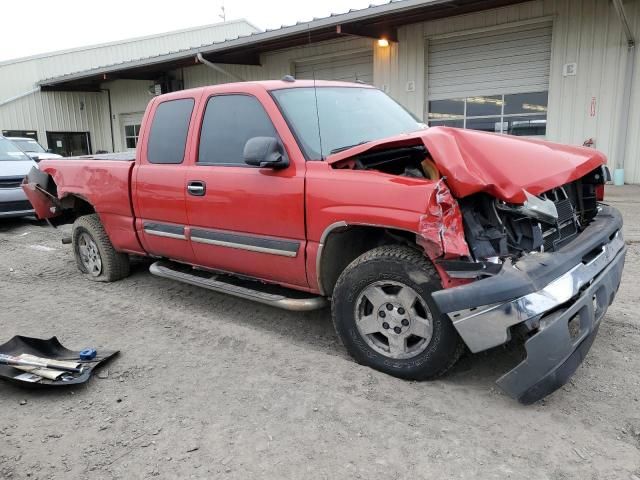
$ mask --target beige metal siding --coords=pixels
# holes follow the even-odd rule
[[[620,112],[623,107],[623,88],[626,59],[626,42],[620,22],[611,3],[605,0],[567,0],[558,3],[555,23],[554,50],[551,85],[549,101],[549,115],[552,138],[565,143],[580,144],[589,137],[594,139],[596,148],[607,154],[611,165],[619,161],[618,135],[621,129],[629,128],[625,164],[627,182],[640,183],[640,159],[638,152],[640,137],[637,121],[640,104],[638,82],[638,71],[636,71],[636,86],[632,102],[629,125],[620,125]],[[635,19],[635,36],[640,39],[638,0],[624,3],[631,19]],[[578,66],[577,76],[562,77],[562,65],[576,61]],[[591,104],[595,97],[595,115],[591,115]]]
[[[627,138],[627,152],[625,166],[625,173],[627,182],[640,183],[640,78],[640,44],[640,8],[640,1],[636,0],[634,4],[627,6],[632,22],[632,27],[635,33],[636,42],[635,55],[635,76],[632,91],[629,127]]]
[[[35,92],[6,103],[10,99],[32,91],[41,79],[91,68],[198,46],[249,34],[256,29],[242,20],[225,24],[212,25],[150,37],[87,47],[11,61],[0,62],[0,129],[37,129],[40,142],[46,143],[46,131],[90,131],[93,150],[112,150],[108,104],[106,92],[94,93]],[[151,97],[148,92],[151,81],[117,81],[104,83],[103,87],[111,90],[114,138],[116,151],[124,148],[120,133],[120,114],[143,111]]]
[[[428,100],[459,98],[476,95],[508,94],[548,90],[551,53],[551,43],[552,33],[551,22],[540,25],[536,24],[478,34],[429,39],[427,58],[427,91]]]
[[[597,148],[609,156],[610,163],[617,158],[617,133],[622,128],[629,128],[625,164],[627,182],[640,183],[640,108],[640,53],[633,88],[630,125],[626,126],[619,125],[625,63],[626,43],[620,22],[609,0],[537,0],[503,8],[416,24],[400,28],[398,46],[381,54],[382,49],[375,48],[374,71],[374,83],[380,87],[387,84],[390,94],[420,118],[424,116],[427,86],[423,85],[428,74],[424,60],[425,39],[458,32],[482,33],[497,28],[529,25],[533,22],[553,20],[552,49],[549,78],[549,101],[547,139],[580,146],[586,139],[593,138]],[[636,38],[640,38],[640,0],[627,0],[625,6],[633,23]],[[563,76],[563,64],[577,62],[577,76]],[[595,115],[591,116],[592,98],[595,98]]]
[[[222,65],[223,68],[247,81],[279,79],[288,74],[295,74],[295,62],[307,58],[316,58],[321,56],[344,52],[350,52],[356,50],[371,49],[374,42],[370,39],[362,38],[347,38],[313,44],[306,46],[272,52],[262,55],[261,60],[261,66]],[[184,76],[185,88],[233,82],[232,78],[205,66],[199,66],[185,69]]]
[[[105,83],[101,87],[110,89],[112,101],[112,116],[114,135],[115,151],[121,151],[126,150],[121,132],[123,131],[123,115],[134,113],[144,112],[149,102],[154,96],[150,94],[150,90],[153,86],[153,81],[131,80],[117,80],[117,81]]]
[[[106,93],[52,92],[37,92],[4,106],[0,108],[0,130],[37,130],[39,140],[46,148],[46,131],[90,132],[93,150],[104,150],[111,151],[111,140],[109,130],[109,122]]]
[[[8,98],[21,94],[30,89],[39,81],[47,78],[146,57],[167,53],[222,41],[255,32],[255,28],[243,21],[237,21],[224,24],[210,25],[197,28],[137,39],[92,46],[10,61],[0,62],[0,103]]]
[[[295,62],[295,78],[300,79],[332,80],[352,82],[359,81],[369,84],[373,84],[373,52],[370,48],[366,50],[340,54],[335,54],[307,60],[299,60]]]

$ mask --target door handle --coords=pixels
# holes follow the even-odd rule
[[[206,192],[206,183],[202,181],[189,181],[187,185],[187,191],[190,195],[195,196],[204,196]]]

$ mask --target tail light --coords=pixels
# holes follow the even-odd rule
[[[595,192],[596,200],[599,201],[604,201],[605,188],[605,184],[599,184],[595,185]]]

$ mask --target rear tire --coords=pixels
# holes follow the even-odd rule
[[[77,265],[80,271],[93,281],[106,282],[111,282],[119,280],[128,276],[130,271],[129,255],[115,251],[97,214],[92,214],[80,217],[73,223],[72,244]]]
[[[365,253],[352,262],[343,272],[336,283],[333,294],[332,314],[335,328],[341,340],[352,357],[359,363],[400,378],[419,380],[438,377],[453,367],[464,351],[464,345],[448,317],[439,313],[430,294],[442,288],[438,274],[422,253],[409,247],[394,245],[379,247]]]

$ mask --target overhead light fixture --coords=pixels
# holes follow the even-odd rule
[[[467,100],[468,103],[481,104],[486,104],[488,103],[493,104],[497,106],[502,106],[505,102],[501,99],[492,98],[488,97],[479,96],[477,97],[468,97]]]
[[[547,112],[547,107],[542,105],[528,104],[524,103],[522,106],[523,109],[526,110],[542,112]]]
[[[451,114],[441,113],[429,112],[428,117],[429,115],[429,119],[446,120],[458,120],[463,118],[463,116],[461,115]]]
[[[381,47],[388,47],[389,45],[389,41],[385,38],[382,38],[378,39],[378,46]]]

